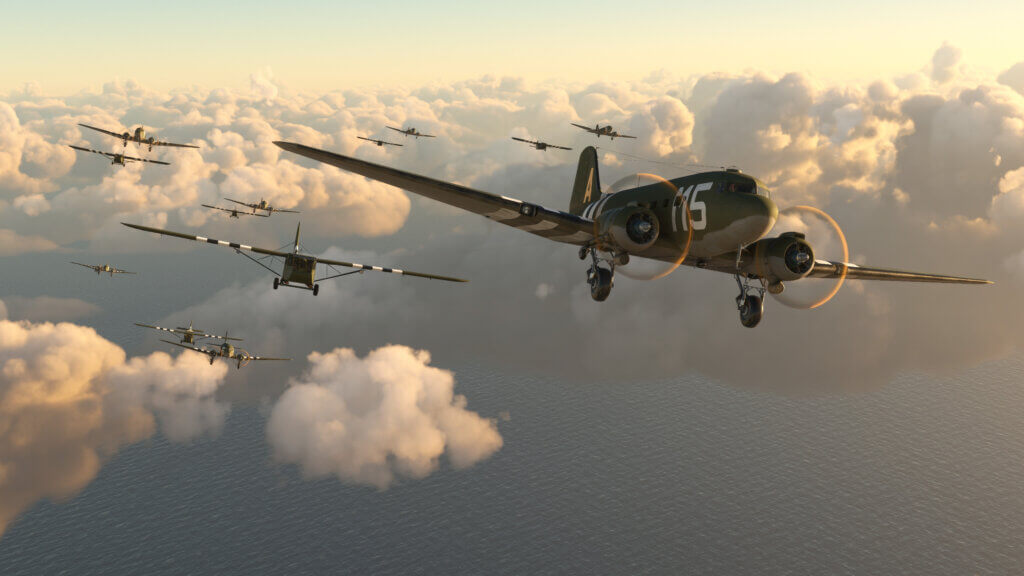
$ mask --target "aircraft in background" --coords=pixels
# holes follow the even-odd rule
[[[269,213],[268,215],[254,213],[256,211],[250,212],[240,211],[236,208],[226,208],[205,204],[201,205],[208,208],[219,210],[228,213],[230,218],[238,218],[242,215],[250,215],[262,217],[269,217]]]
[[[320,279],[322,280],[332,279],[369,270],[402,275],[456,282],[466,282],[466,280],[444,276],[421,273],[411,271],[325,259],[299,252],[301,223],[297,228],[292,252],[285,252],[236,243],[122,222],[125,226],[148,232],[233,248],[238,253],[258,264],[275,275],[273,286],[275,290],[280,286],[289,286],[311,290],[314,296],[318,295],[320,285],[316,283],[316,265],[323,265],[334,274]],[[271,257],[284,258],[283,271],[279,273],[258,259],[248,255],[243,250]],[[356,268],[356,270],[340,273],[334,267]]]
[[[417,138],[421,137],[430,138],[434,138],[434,135],[425,134],[418,131],[415,127],[411,127],[403,129],[401,129],[389,126],[385,126],[387,128],[403,134],[406,136],[413,136]]]
[[[764,293],[781,294],[785,283],[810,278],[818,278],[978,284],[991,284],[988,280],[864,267],[845,262],[815,259],[813,250],[801,232],[785,232],[775,237],[765,237],[778,221],[778,208],[758,181],[736,169],[704,172],[670,180],[641,182],[640,175],[621,180],[629,184],[615,193],[602,193],[599,179],[597,150],[589,146],[581,152],[568,213],[295,143],[277,141],[280,148],[483,216],[492,220],[558,242],[579,246],[579,259],[592,259],[586,278],[594,301],[604,301],[611,292],[615,266],[627,264],[632,256],[733,274],[741,294],[735,298],[742,325],[753,328],[762,320]]]
[[[135,323],[136,326],[144,327],[157,330],[171,333],[181,335],[181,339],[180,343],[187,344],[195,344],[195,338],[201,338],[216,339],[236,341],[241,341],[244,339],[225,336],[220,336],[206,333],[200,329],[194,329],[191,320],[188,327],[178,327],[174,329],[139,323]]]
[[[266,211],[268,216],[274,212],[291,213],[301,213],[297,210],[285,209],[281,209],[273,207],[262,198],[259,203],[248,203],[229,198],[224,198],[229,201],[252,209],[253,215],[258,210]]]
[[[134,157],[123,154],[110,153],[86,148],[73,145],[68,145],[72,148],[81,151],[103,155],[109,157],[112,165],[117,165],[126,166],[128,162],[143,162],[164,165],[169,165],[169,163],[165,162]]]
[[[77,125],[121,139],[125,147],[129,141],[148,146],[150,152],[154,146],[162,146],[199,149],[199,146],[188,144],[182,144],[156,140],[153,136],[147,138],[145,129],[141,126],[137,128],[132,132],[126,131],[122,133],[118,133],[100,128],[81,123]]]
[[[396,146],[400,147],[404,145],[399,143],[394,143],[382,140],[362,137],[363,136],[357,136],[359,139],[375,143],[378,147],[382,147],[385,145]]]
[[[237,349],[226,340],[239,340],[237,339],[228,337],[228,332],[226,332],[224,337],[220,338],[226,341],[217,347],[202,347],[166,340],[161,341],[204,354],[208,355],[211,366],[217,358],[225,358],[229,360],[236,360],[238,370],[252,361],[290,361],[292,358],[286,358],[264,357],[251,355],[246,351],[242,349]]]
[[[624,138],[635,139],[635,136],[620,134],[618,132],[614,131],[612,125],[604,126],[603,127],[596,123],[595,128],[573,123],[570,124],[597,136],[597,137],[606,136],[613,140],[616,138]]]
[[[135,274],[137,273],[123,270],[113,267],[107,264],[101,265],[90,265],[72,261],[70,263],[91,269],[99,275],[102,273],[109,273],[112,278],[116,274]]]
[[[536,141],[524,139],[516,137],[510,137],[514,140],[532,145],[535,149],[539,150],[544,151],[549,148],[564,150],[572,150],[572,148],[564,147],[551,144],[540,141]]]

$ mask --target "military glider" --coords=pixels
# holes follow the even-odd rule
[[[766,237],[778,218],[778,208],[757,180],[734,169],[706,172],[659,182],[631,185],[615,193],[601,193],[596,148],[587,146],[581,153],[569,207],[569,213],[290,142],[275,142],[280,148],[486,217],[498,222],[555,241],[579,246],[579,259],[592,259],[587,278],[593,300],[604,301],[610,294],[615,266],[625,264],[633,256],[733,274],[741,292],[736,300],[743,326],[757,326],[763,313],[764,292],[781,293],[785,283],[810,278],[980,284],[991,284],[988,280],[865,267],[845,262],[815,259],[812,248],[801,233],[785,232],[776,237]]]
[[[99,275],[102,273],[109,273],[112,278],[116,274],[136,274],[136,272],[130,272],[113,267],[107,264],[101,265],[90,265],[72,261],[70,263],[91,269]]]
[[[301,213],[297,210],[274,208],[262,198],[259,203],[248,203],[229,198],[224,198],[231,202],[245,206],[251,209],[253,214],[255,214],[257,210],[266,211],[269,215],[275,212],[290,213]]]
[[[390,142],[378,139],[366,138],[361,136],[357,136],[358,139],[375,143],[378,147],[382,147],[386,145],[401,147],[403,146],[403,144]]]
[[[151,136],[147,138],[145,129],[141,126],[136,128],[133,132],[127,132],[119,133],[81,123],[77,125],[121,139],[125,147],[129,141],[143,145],[147,145],[150,152],[154,146],[178,147],[198,149],[199,146],[188,144],[183,144],[157,140]]]
[[[406,129],[401,129],[389,126],[385,126],[387,128],[403,134],[406,136],[413,136],[417,138],[421,137],[430,138],[434,138],[436,135],[431,135],[420,132],[414,127],[404,128]]]
[[[564,150],[572,150],[572,148],[564,147],[551,144],[540,141],[536,141],[524,139],[516,137],[511,137],[513,140],[526,143],[533,146],[535,149],[539,150],[544,151],[549,148]]]
[[[196,344],[195,338],[201,338],[237,341],[241,341],[244,339],[226,336],[220,336],[206,333],[201,329],[194,329],[191,320],[188,327],[178,327],[174,329],[139,323],[135,323],[136,326],[144,327],[157,330],[171,333],[181,335],[181,339],[180,343],[187,344]]]
[[[72,145],[68,145],[72,148],[80,151],[89,152],[106,156],[111,159],[111,164],[125,166],[129,162],[143,162],[162,165],[169,165],[169,163],[160,161],[146,159],[119,154],[105,152]]]
[[[614,131],[612,125],[604,126],[603,127],[596,123],[595,128],[573,123],[569,123],[572,125],[595,135],[599,138],[602,136],[607,136],[613,140],[616,138],[622,138],[635,139],[635,136],[620,134],[618,132]]]
[[[219,210],[228,213],[230,218],[238,218],[242,215],[249,215],[263,217],[269,217],[269,214],[258,214],[254,211],[250,213],[250,212],[241,211],[236,208],[226,208],[205,204],[201,205],[208,208]]]
[[[398,269],[325,259],[299,252],[301,223],[297,228],[292,252],[285,252],[177,232],[122,222],[125,226],[148,232],[229,247],[266,269],[275,275],[273,286],[276,291],[280,285],[311,290],[314,296],[318,295],[319,286],[316,282],[316,268],[318,264],[324,265],[332,275],[322,278],[321,281],[345,276],[369,270],[402,275],[456,282],[467,282],[462,279]],[[249,251],[269,257],[284,258],[283,270],[279,273],[258,259],[242,252]],[[334,267],[356,268],[356,270],[340,273]]]
[[[264,357],[251,355],[246,351],[242,349],[237,349],[226,340],[237,340],[229,337],[227,331],[222,339],[226,341],[217,347],[202,347],[194,345],[185,344],[168,340],[161,341],[207,355],[211,366],[217,358],[225,358],[229,360],[236,360],[238,369],[246,365],[251,361],[290,361],[292,358],[286,358]]]

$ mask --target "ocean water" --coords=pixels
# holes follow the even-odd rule
[[[185,445],[173,445],[159,436],[121,451],[75,499],[61,503],[40,502],[11,525],[0,542],[0,574],[928,574],[1016,574],[1024,572],[1024,361],[1014,359],[985,365],[954,377],[903,376],[876,391],[796,399],[749,388],[735,388],[696,377],[645,382],[570,382],[494,373],[477,366],[455,368],[459,392],[469,397],[469,408],[491,417],[507,410],[511,419],[498,424],[506,445],[492,457],[469,469],[455,470],[445,463],[427,479],[406,480],[386,491],[345,484],[333,478],[305,480],[295,467],[275,464],[265,439],[266,406],[234,405],[222,435]]]

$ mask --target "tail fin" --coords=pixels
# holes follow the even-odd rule
[[[299,251],[300,243],[300,237],[301,223],[299,223],[297,227],[294,244],[293,252],[297,253]]]
[[[598,159],[596,149],[589,145],[581,153],[569,208],[570,213],[580,216],[586,206],[600,199],[601,195],[601,189],[598,168]]]

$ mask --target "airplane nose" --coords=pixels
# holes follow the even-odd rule
[[[760,234],[762,236],[770,231],[774,226],[778,218],[779,212],[777,205],[770,198],[763,196],[751,194],[746,194],[746,201],[748,214],[755,217],[760,227],[763,227]]]

